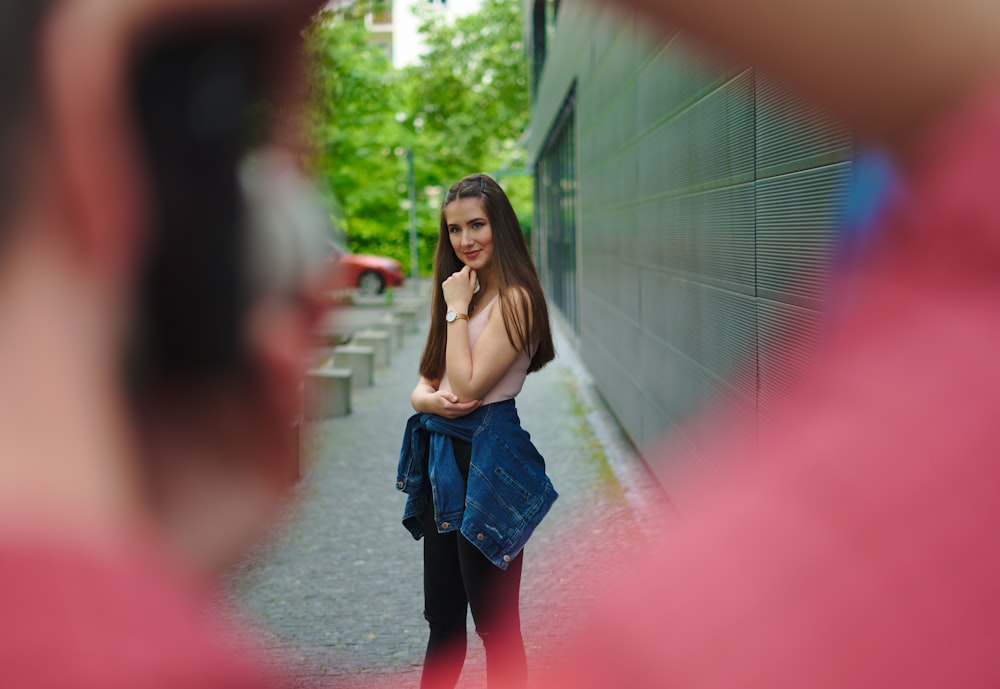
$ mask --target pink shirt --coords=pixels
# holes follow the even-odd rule
[[[531,360],[527,353],[522,350],[512,365],[489,392],[483,397],[483,404],[489,404],[514,398],[521,390],[529,368]],[[476,343],[484,330],[489,319],[489,315],[497,302],[498,294],[470,319],[468,327],[470,350],[474,349]],[[441,391],[452,391],[445,368],[440,386]]]
[[[210,611],[216,607],[213,594],[178,573],[162,553],[143,545],[116,554],[96,553],[69,544],[0,539],[0,686],[27,689],[176,689],[273,689],[292,685],[290,679],[271,675],[272,661],[240,640],[253,636],[246,630],[227,629],[227,624]]]

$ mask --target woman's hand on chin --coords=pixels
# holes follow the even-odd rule
[[[448,277],[442,284],[443,297],[448,307],[467,314],[475,289],[476,279],[476,271],[465,265],[461,270]]]

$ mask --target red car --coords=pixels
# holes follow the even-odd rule
[[[362,293],[368,295],[381,294],[387,286],[395,287],[402,286],[404,277],[401,263],[393,258],[352,253],[335,242],[328,240],[331,251],[331,260],[336,262],[335,288],[356,288]]]

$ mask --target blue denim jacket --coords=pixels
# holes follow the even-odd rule
[[[403,524],[417,540],[424,535],[420,517],[432,495],[437,529],[441,533],[457,530],[498,567],[505,569],[522,548],[555,501],[557,494],[545,473],[544,460],[532,443],[529,434],[521,427],[514,399],[481,406],[469,415],[456,419],[421,413],[413,415],[407,422],[398,465],[397,488],[408,495],[403,516]],[[463,490],[463,480],[454,456],[452,437],[471,442],[472,448],[467,490]]]

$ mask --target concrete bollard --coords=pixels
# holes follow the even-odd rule
[[[418,310],[414,307],[406,307],[404,308],[398,308],[394,309],[393,314],[396,318],[402,322],[404,333],[414,333],[417,329],[417,322]]]
[[[386,332],[390,335],[390,340],[392,348],[396,350],[403,348],[403,327],[402,322],[391,315],[387,313],[380,321],[370,325],[368,329]]]
[[[321,328],[319,335],[320,344],[325,347],[333,347],[345,343],[349,338],[349,333],[345,333],[338,327],[334,325],[326,325]]]
[[[342,345],[333,349],[333,354],[328,366],[351,369],[352,373],[352,383],[355,387],[362,386],[374,386],[375,350],[372,346],[352,345]]]
[[[310,369],[306,378],[306,414],[309,419],[319,420],[351,414],[351,383],[352,373],[350,369],[332,368]]]
[[[351,344],[370,347],[374,349],[376,367],[386,367],[390,365],[391,361],[391,342],[389,333],[375,330],[366,330],[355,333],[352,339]]]

